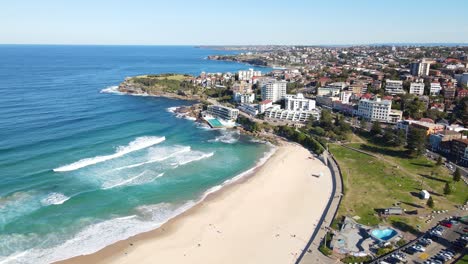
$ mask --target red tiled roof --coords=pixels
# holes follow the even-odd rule
[[[267,104],[272,103],[272,100],[265,100],[259,103],[260,104]]]
[[[432,119],[428,118],[421,118],[419,121],[423,122],[432,123],[434,124],[435,123]]]

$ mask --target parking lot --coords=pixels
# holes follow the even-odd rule
[[[377,262],[382,264],[389,263],[405,263],[428,264],[454,263],[456,259],[466,253],[467,236],[468,232],[468,225],[464,222],[453,219],[451,220],[445,220],[424,234],[425,235],[402,248],[393,252]]]

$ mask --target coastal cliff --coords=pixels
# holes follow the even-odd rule
[[[189,75],[175,74],[158,74],[156,75],[144,75],[126,78],[120,85],[119,83],[118,91],[126,94],[158,96],[186,100],[200,100],[201,96],[198,94],[200,87],[192,83],[193,76]]]
[[[244,63],[257,66],[272,66],[268,64],[268,62],[261,58],[251,56],[235,55],[212,55],[207,57],[209,60],[230,61]]]

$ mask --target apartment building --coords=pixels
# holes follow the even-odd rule
[[[357,115],[367,120],[373,121],[384,122],[389,122],[390,120],[389,116],[391,111],[391,107],[392,101],[388,100],[381,100],[379,97],[374,100],[370,99],[361,99],[358,106]]]
[[[403,81],[399,80],[386,80],[385,92],[390,94],[393,95],[400,94],[404,94],[405,92],[403,89]]]
[[[215,117],[230,121],[235,121],[237,118],[239,114],[239,110],[237,109],[230,108],[225,106],[217,105],[209,105],[207,109],[207,113]]]
[[[287,86],[287,82],[282,80],[282,81],[273,80],[268,82],[264,84],[263,85],[261,89],[261,94],[262,100],[270,100],[273,102],[277,102],[281,100],[286,94]]]
[[[287,110],[300,111],[298,110],[309,111],[316,108],[316,104],[315,100],[305,99],[302,93],[299,93],[295,95],[286,95],[285,98],[285,109]]]
[[[410,89],[409,93],[411,94],[422,95],[424,94],[424,90],[425,84],[421,82],[412,82],[410,85]]]

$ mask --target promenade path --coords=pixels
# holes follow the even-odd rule
[[[336,215],[343,193],[342,194],[343,187],[341,175],[341,172],[337,163],[328,151],[324,151],[323,157],[331,171],[333,186],[331,196],[329,197],[329,201],[321,218],[317,226],[313,226],[314,230],[309,241],[301,254],[296,260],[296,264],[334,263],[340,263],[340,261],[335,259],[330,258],[322,254],[318,249],[332,222]]]

